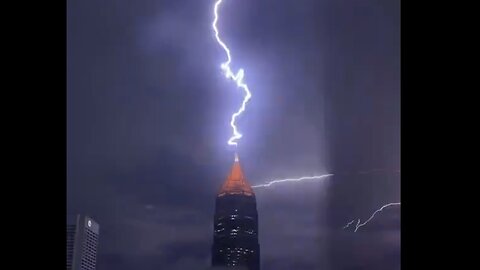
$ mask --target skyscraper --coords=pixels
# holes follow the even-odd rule
[[[258,216],[256,206],[256,200],[254,192],[244,176],[239,161],[237,154],[232,169],[218,194],[216,200],[214,220],[214,233],[212,249],[212,267],[227,267],[238,266],[250,270],[260,270],[260,250],[258,240]]]
[[[99,224],[89,217],[87,216],[78,215],[76,216],[67,216],[67,270],[96,270],[96,258],[98,242],[99,228]]]

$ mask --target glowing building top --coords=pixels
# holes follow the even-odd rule
[[[242,171],[237,154],[232,169],[215,200],[215,212],[213,222],[213,242],[211,250],[212,254],[211,261],[213,269],[231,269],[230,266],[236,269],[255,270],[260,270],[260,248],[258,236],[258,214],[256,206],[256,198],[251,187],[246,180]]]
[[[249,196],[254,196],[253,189],[247,181],[244,175],[240,165],[238,156],[239,155],[235,154],[235,160],[230,173],[221,188],[218,196],[223,196],[227,194],[241,194]]]

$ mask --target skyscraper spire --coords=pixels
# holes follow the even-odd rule
[[[218,196],[222,196],[226,194],[243,194],[249,196],[255,195],[254,194],[253,190],[250,185],[247,181],[243,173],[242,169],[240,165],[239,158],[237,153],[235,153],[234,163],[232,167],[231,171],[219,192]]]

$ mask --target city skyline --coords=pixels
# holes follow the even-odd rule
[[[268,181],[310,175],[334,174],[320,181],[289,182],[255,189],[262,270],[313,269],[397,269],[400,256],[400,207],[384,211],[356,232],[341,229],[353,219],[366,220],[377,209],[388,202],[400,202],[400,36],[400,1],[309,0],[295,1],[223,0],[221,33],[234,55],[233,69],[245,68],[247,81],[253,94],[247,110],[237,122],[243,135],[238,148],[229,148],[225,143],[231,135],[230,118],[240,104],[242,95],[220,70],[224,55],[215,40],[211,29],[213,0],[165,1],[161,0],[117,1],[67,0],[67,213],[86,213],[102,225],[97,270],[163,269],[176,270],[210,266],[215,199],[236,150],[241,158],[242,167],[252,187]]]

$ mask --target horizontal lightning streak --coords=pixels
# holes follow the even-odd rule
[[[307,176],[298,178],[294,178],[280,179],[270,181],[265,184],[255,185],[251,187],[253,188],[264,187],[268,187],[272,185],[277,183],[288,182],[296,182],[306,180],[320,179],[325,178],[331,176],[333,176],[333,174],[324,174],[326,175],[311,176]]]
[[[261,184],[252,186],[252,188],[267,187],[277,183],[288,182],[296,182],[305,180],[320,179],[331,176],[334,176],[334,174],[326,174],[322,175],[312,176],[307,176],[296,178],[279,179],[273,180],[270,181],[265,184]],[[387,169],[377,169],[375,170],[366,171],[362,171],[355,173],[337,173],[337,175],[347,175],[364,174],[368,174],[377,172],[382,171],[387,171]],[[398,171],[394,171],[400,173],[399,169]]]
[[[240,87],[245,92],[245,96],[243,100],[242,104],[238,111],[233,114],[231,118],[230,125],[233,131],[233,134],[228,141],[228,144],[231,145],[237,146],[237,142],[243,135],[239,133],[235,123],[238,116],[242,114],[245,109],[247,102],[251,99],[251,94],[249,89],[247,85],[243,82],[244,74],[244,70],[240,68],[236,74],[233,73],[230,67],[230,64],[232,60],[229,48],[227,46],[221,39],[219,36],[219,32],[217,26],[218,18],[218,9],[223,0],[217,0],[214,6],[214,19],[212,25],[215,35],[216,40],[226,53],[227,58],[226,62],[222,63],[221,66],[222,71],[224,72],[227,79],[233,79],[239,89]]]
[[[373,213],[370,217],[370,218],[365,221],[366,222],[361,223],[360,219],[358,219],[354,232],[358,232],[357,231],[360,227],[364,226],[374,218],[377,213],[383,211],[385,208],[397,205],[401,205],[401,203],[399,202],[395,202],[393,203],[389,203],[384,205]],[[345,229],[349,227],[355,220],[353,220],[351,221],[342,228]]]

